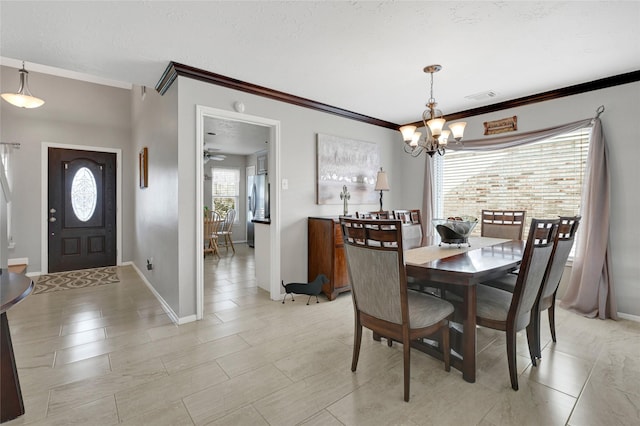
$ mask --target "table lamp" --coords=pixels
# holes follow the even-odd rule
[[[380,191],[380,211],[383,211],[383,191],[389,191],[390,189],[388,181],[386,172],[381,167],[377,174],[376,184],[375,187],[375,191]]]

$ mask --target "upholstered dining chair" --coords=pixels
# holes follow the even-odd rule
[[[548,310],[549,324],[553,342],[556,342],[555,319],[555,303],[557,291],[570,253],[575,239],[575,235],[581,219],[580,215],[572,217],[560,217],[560,221],[551,259],[538,297],[535,304],[532,312],[531,327],[534,342],[532,358],[533,365],[536,365],[536,358],[541,359],[540,328],[540,315],[544,310]]]
[[[557,292],[564,270],[567,261],[573,245],[581,216],[561,217],[552,252],[543,281],[539,295],[532,310],[531,329],[533,343],[532,364],[536,366],[536,359],[541,359],[540,326],[540,315],[544,310],[548,310],[549,323],[552,340],[556,343],[555,318],[555,301]],[[517,275],[509,274],[499,278],[482,284],[491,286],[514,293]]]
[[[446,371],[450,371],[450,354],[448,320],[454,311],[453,305],[443,300],[408,289],[403,253],[401,221],[395,220],[377,220],[341,218],[341,224],[348,268],[351,282],[355,321],[354,344],[351,371],[356,372],[361,345],[362,328],[365,327],[382,336],[403,344],[404,379],[404,400],[409,402],[410,390],[410,358],[411,342],[441,331],[441,346]]]
[[[235,248],[233,244],[232,237],[232,228],[235,221],[236,213],[236,209],[229,209],[226,214],[223,222],[217,232],[218,237],[222,242],[228,252],[229,245],[230,246],[235,254]]]
[[[485,285],[481,284],[477,286],[476,313],[477,325],[505,332],[508,363],[511,385],[514,390],[518,390],[518,386],[516,358],[516,332],[527,328],[527,334],[529,351],[533,359],[533,343],[531,323],[532,312],[542,285],[550,258],[553,250],[555,237],[558,229],[559,219],[533,219],[531,224],[522,259],[519,272],[517,276],[513,293],[490,286],[490,282]]]
[[[392,217],[391,213],[388,211],[373,211],[369,212],[356,212],[356,218],[369,219],[391,219]]]
[[[522,240],[523,232],[525,221],[526,211],[522,210],[482,210],[481,231],[481,236],[486,237],[502,238],[516,240]]]

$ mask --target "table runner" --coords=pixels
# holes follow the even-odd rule
[[[435,245],[406,250],[404,253],[405,264],[414,265],[420,265],[435,260],[452,256],[479,248],[491,246],[511,240],[506,239],[483,237],[470,237],[471,248],[467,244],[463,244],[459,247],[455,244],[450,245],[444,243],[440,246]]]

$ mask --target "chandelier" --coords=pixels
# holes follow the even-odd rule
[[[422,120],[427,133],[423,139],[421,139],[421,132],[416,132],[417,126],[411,125],[403,126],[399,128],[405,142],[404,151],[414,157],[419,156],[423,151],[432,157],[436,152],[440,155],[444,155],[450,134],[458,144],[462,139],[466,122],[457,122],[449,124],[449,130],[442,130],[446,122],[441,111],[435,108],[437,104],[433,96],[433,74],[441,70],[442,65],[429,65],[424,68],[424,72],[430,74],[430,97],[426,105],[427,109],[422,113]]]

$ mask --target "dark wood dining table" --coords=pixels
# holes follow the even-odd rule
[[[33,281],[24,275],[10,272],[6,269],[0,269],[0,378],[0,422],[6,422],[24,414],[24,407],[12,343],[7,315],[7,311],[21,301],[31,293],[34,287]]]
[[[457,316],[461,317],[462,325],[462,336],[454,336],[456,329],[451,326],[452,344],[451,365],[462,372],[464,380],[473,383],[476,378],[476,284],[509,273],[518,267],[521,261],[524,248],[524,241],[481,237],[470,237],[470,247],[463,245],[459,248],[455,245],[429,246],[406,250],[404,254],[407,276],[417,281],[438,289],[445,295],[451,293],[457,302]],[[416,342],[415,347],[428,353],[438,354],[435,348],[423,342]],[[460,347],[455,346],[456,341]]]

